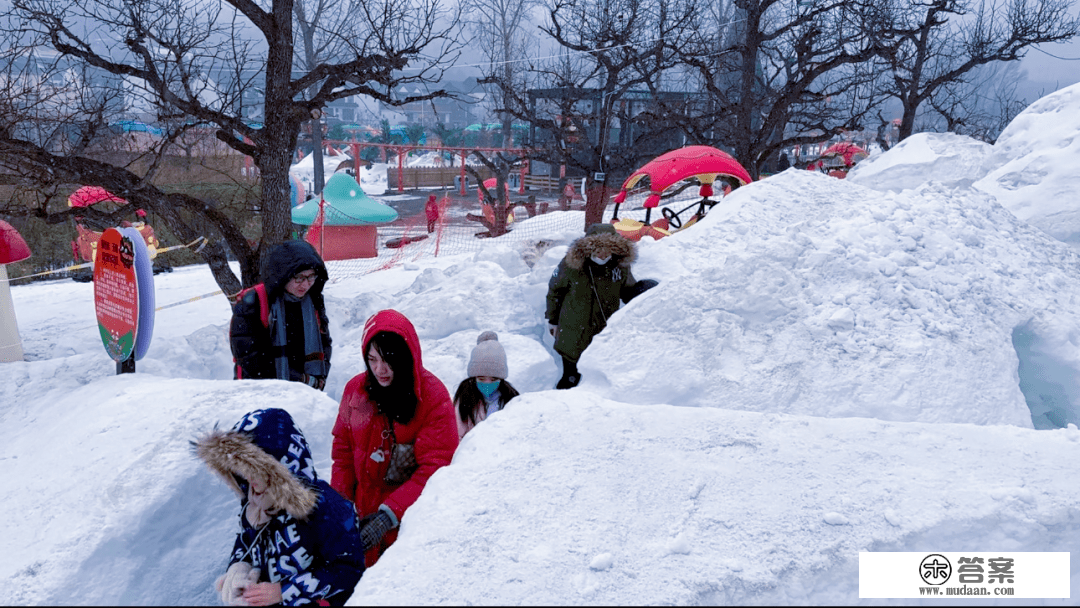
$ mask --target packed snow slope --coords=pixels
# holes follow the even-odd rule
[[[932,181],[947,187],[967,188],[984,175],[987,158],[995,151],[992,145],[969,137],[952,133],[915,133],[886,152],[876,154],[858,163],[848,174],[847,181],[877,190],[896,192],[913,189]]]
[[[1080,434],[1077,429],[1078,257],[1070,248],[1018,220],[986,194],[968,187],[931,182],[914,189],[883,192],[805,171],[791,170],[735,191],[694,226],[662,240],[641,242],[634,274],[661,284],[618,311],[582,358],[583,384],[570,391],[550,391],[560,374],[543,319],[547,280],[579,229],[546,231],[546,251],[511,234],[487,241],[480,253],[425,259],[360,277],[334,273],[325,293],[335,351],[326,394],[292,382],[230,380],[229,308],[221,295],[188,301],[218,289],[206,267],[188,267],[155,277],[158,310],[154,341],[134,375],[117,376],[96,332],[92,284],[58,281],[12,287],[27,361],[0,365],[0,421],[7,435],[0,452],[5,474],[0,503],[7,519],[0,571],[0,604],[216,604],[212,583],[224,570],[239,508],[238,499],[191,455],[189,441],[258,407],[285,407],[312,443],[318,473],[328,475],[332,423],[345,382],[364,367],[359,342],[365,318],[384,307],[402,310],[418,327],[425,365],[454,391],[480,331],[495,329],[508,354],[509,379],[523,395],[473,430],[404,518],[399,540],[359,582],[352,604],[861,604],[858,589],[858,551],[1073,551],[1080,543],[1080,499],[1075,490]],[[1072,555],[1072,598],[1080,597],[1080,556]],[[545,227],[558,213],[525,220]]]
[[[1033,415],[1024,393],[1025,382],[1042,388],[1059,386],[1053,393],[1033,392],[1035,427],[1050,428],[1080,421],[1080,352],[1080,258],[1067,247],[1020,221],[986,195],[931,184],[902,193],[878,192],[813,172],[792,170],[735,191],[690,230],[645,246],[665,263],[653,271],[662,284],[612,317],[608,328],[582,356],[583,388],[626,403],[667,403],[835,417],[856,416],[899,421],[1004,424],[1032,427]]]
[[[859,163],[848,176],[849,180],[875,189],[898,191],[932,181],[955,187],[972,188],[990,195],[1016,216],[1076,248],[1080,248],[1080,199],[1075,195],[1080,189],[1080,94],[1080,84],[1074,84],[1043,97],[1026,108],[1004,129],[992,146],[966,137],[953,134],[915,134],[888,152]]]
[[[1080,538],[1080,499],[1073,490],[1080,430],[1037,431],[1009,426],[907,423],[754,413],[715,409],[625,405],[596,396],[547,392],[528,394],[465,437],[451,466],[437,472],[416,504],[403,517],[401,537],[362,578],[350,605],[721,605],[855,604],[859,603],[858,556],[859,551],[936,551],[945,546],[957,550],[1074,551]],[[1074,554],[1072,596],[1079,591]]]

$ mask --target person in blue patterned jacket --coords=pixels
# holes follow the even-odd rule
[[[194,442],[195,453],[241,497],[240,526],[226,573],[215,582],[217,590],[226,605],[297,605],[314,602],[340,606],[350,597],[365,568],[364,555],[357,516],[353,505],[317,476],[307,441],[286,411],[274,408],[249,412],[229,431],[214,430]]]

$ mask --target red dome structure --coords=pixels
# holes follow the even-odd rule
[[[614,199],[615,207],[612,221],[624,236],[637,240],[646,233],[655,237],[669,234],[668,226],[681,227],[680,213],[696,205],[699,209],[687,223],[687,227],[701,217],[717,202],[710,199],[714,194],[713,184],[719,179],[736,187],[748,184],[753,180],[743,166],[728,153],[709,146],[695,145],[681,148],[665,153],[648,162],[625,180],[620,191]],[[669,208],[664,210],[664,218],[653,227],[650,223],[651,210],[659,205],[664,192],[683,181],[692,179],[700,184],[699,194],[703,199],[679,212],[672,212]],[[628,220],[619,221],[618,206],[626,200],[628,192],[648,177],[649,194],[643,205],[646,210],[646,218],[644,223]],[[723,188],[725,195],[730,190]]]
[[[68,203],[70,207],[87,207],[102,202],[112,202],[123,205],[128,203],[125,199],[121,198],[98,186],[82,186],[69,196]]]

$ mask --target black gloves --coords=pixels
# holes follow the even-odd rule
[[[363,550],[366,552],[380,543],[387,532],[394,528],[394,524],[390,516],[384,510],[380,510],[363,518],[360,522],[360,533],[363,544]]]
[[[639,295],[658,285],[658,281],[653,279],[645,279],[638,281],[632,286],[625,290],[622,298],[624,303],[628,303],[633,299]]]

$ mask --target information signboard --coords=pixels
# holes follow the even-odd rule
[[[139,295],[138,282],[135,266],[135,245],[131,238],[113,227],[102,233],[94,265],[93,277],[95,309],[101,337],[106,350],[110,357],[118,363],[128,360],[135,348],[139,316]]]

